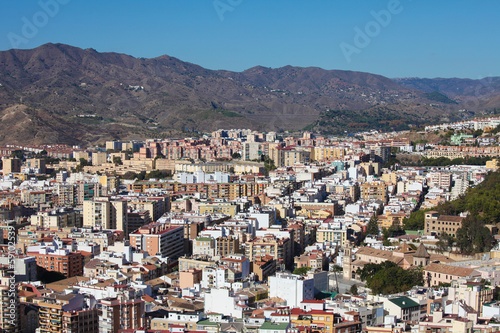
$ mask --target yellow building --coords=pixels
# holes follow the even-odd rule
[[[393,226],[398,226],[402,227],[403,225],[403,219],[407,216],[403,213],[395,213],[393,214],[389,213],[387,214],[378,216],[378,224],[379,228],[389,228]]]
[[[330,242],[335,243],[339,246],[343,247],[347,240],[347,230],[345,229],[323,228],[321,228],[316,231],[316,242],[321,243],[326,242]]]
[[[92,153],[92,165],[94,166],[98,166],[103,164],[107,162],[107,153],[103,152],[95,152],[97,153]]]
[[[385,183],[381,182],[367,182],[369,183],[365,183],[360,186],[361,198],[365,200],[380,200],[384,202],[387,202],[387,197],[388,195],[387,190],[387,186]]]
[[[115,192],[119,188],[120,182],[120,178],[114,175],[104,175],[99,177],[99,183],[103,186],[101,187],[106,188],[107,193]]]
[[[359,321],[359,313],[355,312],[350,313],[354,320],[347,320],[343,321],[339,314],[336,314],[332,312],[321,310],[314,310],[306,311],[299,308],[293,308],[290,313],[290,320],[292,328],[301,327],[316,327],[318,332],[326,333],[349,332],[361,332],[361,321]]]
[[[21,160],[17,158],[5,158],[2,160],[3,164],[3,175],[7,175],[10,173],[19,173],[21,170]]]
[[[326,161],[339,160],[343,160],[345,155],[345,150],[344,148],[332,147],[328,147],[322,146],[320,147],[314,147],[313,152],[312,160],[315,161]]]
[[[388,183],[396,184],[398,179],[398,175],[394,172],[389,172],[391,173],[385,173],[381,175],[381,179],[385,182]]]
[[[279,239],[272,235],[268,235],[264,237],[257,237],[254,239],[245,243],[245,255],[251,262],[255,261],[255,257],[262,257],[266,255],[270,255],[276,260],[284,263],[288,268],[293,264],[292,243],[289,238],[283,238]]]
[[[92,309],[84,308],[83,295],[74,294],[62,295],[52,294],[45,297],[43,301],[39,303],[40,308],[39,315],[40,333],[65,332],[77,332],[79,328],[84,327],[90,332],[98,330],[98,313],[96,308]]]
[[[487,161],[486,164],[486,169],[489,170],[494,170],[498,169],[500,165],[499,166],[499,161],[498,159],[494,159],[490,161]]]
[[[94,200],[87,200],[83,202],[83,225],[84,227],[125,230],[127,226],[127,200],[111,200],[107,197],[101,197]]]
[[[310,162],[313,149],[305,147],[301,148],[294,148],[290,147],[280,148],[281,147],[271,148],[270,146],[269,153],[270,157],[274,162],[275,166],[279,167],[284,166],[292,166],[295,164],[300,164]]]
[[[229,215],[233,218],[239,211],[239,206],[228,202],[213,202],[215,203],[200,204],[199,206],[199,210],[200,214],[204,215],[205,214],[215,214],[213,213]]]

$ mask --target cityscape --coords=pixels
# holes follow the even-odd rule
[[[85,148],[62,145],[7,145],[0,148],[3,168],[1,217],[4,243],[1,254],[3,329],[24,332],[177,332],[192,331],[367,332],[426,331],[444,327],[449,330],[492,332],[499,328],[500,305],[497,301],[500,272],[497,219],[499,211],[489,206],[473,211],[449,207],[474,195],[471,191],[493,181],[493,188],[481,189],[483,195],[494,196],[498,178],[500,117],[491,117],[427,127],[420,132],[363,132],[352,138],[325,138],[306,131],[299,138],[243,129],[218,130],[197,138],[108,141],[100,147]],[[411,141],[404,137],[417,133],[424,137],[437,132],[444,133],[450,143]],[[431,166],[409,164],[414,156]],[[14,299],[9,279],[15,279]],[[15,317],[7,306],[15,304]],[[473,233],[465,228],[482,229]]]
[[[500,91],[498,15],[500,3],[492,1],[421,2],[401,0],[371,1],[229,0],[155,1],[145,2],[44,0],[11,2],[3,8],[0,35],[0,333],[500,333]]]

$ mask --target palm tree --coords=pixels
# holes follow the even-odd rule
[[[332,268],[332,272],[334,272],[335,279],[336,283],[336,292],[339,293],[339,289],[337,275],[338,272],[342,272],[343,270],[344,269],[340,266],[335,264]]]

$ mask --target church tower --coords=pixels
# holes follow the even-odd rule
[[[344,246],[343,266],[343,279],[347,280],[351,280],[353,278],[352,273],[352,246],[350,241],[347,241],[345,247]]]

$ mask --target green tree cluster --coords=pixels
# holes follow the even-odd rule
[[[142,180],[157,179],[163,179],[172,177],[172,175],[170,171],[160,170],[153,170],[148,173],[145,172],[147,171],[141,171],[140,173],[136,173],[131,171],[127,172],[123,175],[122,176],[123,179],[127,179],[131,180],[136,179],[140,181]]]
[[[487,224],[500,222],[500,172],[496,171],[488,174],[483,182],[477,186],[469,189],[465,195],[453,201],[447,202],[438,206],[434,209],[441,214],[450,215],[456,215],[460,213],[468,211],[473,216],[480,217],[483,222]]]
[[[378,219],[375,215],[371,217],[367,226],[367,232],[366,230],[367,235],[379,235],[380,231],[379,232]]]
[[[123,163],[121,157],[117,156],[114,156],[113,159],[113,163],[116,165],[123,165]]]
[[[437,245],[441,251],[450,250],[455,241],[461,252],[466,254],[488,251],[494,246],[495,242],[494,238],[491,233],[490,229],[485,226],[487,224],[496,224],[500,223],[500,172],[496,171],[488,174],[483,182],[473,188],[469,188],[466,194],[453,201],[449,201],[432,208],[441,215],[458,215],[464,212],[469,212],[468,216],[462,221],[462,227],[457,230],[456,239],[448,236],[442,236]],[[403,221],[405,230],[409,230],[422,229],[424,226],[425,210],[412,213],[409,218]]]
[[[425,210],[419,210],[411,213],[409,217],[403,219],[403,229],[406,230],[420,230],[424,229],[425,219],[425,212],[429,211],[429,209]]]
[[[410,269],[406,270],[398,266],[394,263],[390,261],[387,261],[379,264],[370,263],[365,265],[362,269],[358,269],[357,275],[358,273],[362,281],[366,281],[366,285],[371,289],[374,294],[390,294],[408,291],[415,285],[423,286],[424,282],[422,270],[416,269]]]
[[[276,169],[277,168],[275,165],[274,160],[273,160],[266,156],[264,156],[264,171],[266,176],[269,175],[269,172]]]
[[[297,268],[291,273],[294,274],[299,275],[303,275],[307,274],[308,271],[311,270],[311,267],[299,267],[301,268]]]
[[[462,165],[485,165],[487,161],[493,160],[491,156],[485,156],[483,157],[469,157],[450,159],[446,157],[432,158],[428,158],[424,157],[417,162],[413,162],[409,160],[401,160],[399,163],[404,166],[439,166]]]
[[[462,222],[462,226],[457,231],[457,238],[456,236],[457,245],[460,249],[462,253],[470,254],[471,253],[478,253],[492,250],[495,243],[495,240],[491,233],[490,229],[485,226],[483,221],[477,216],[469,215]]]

